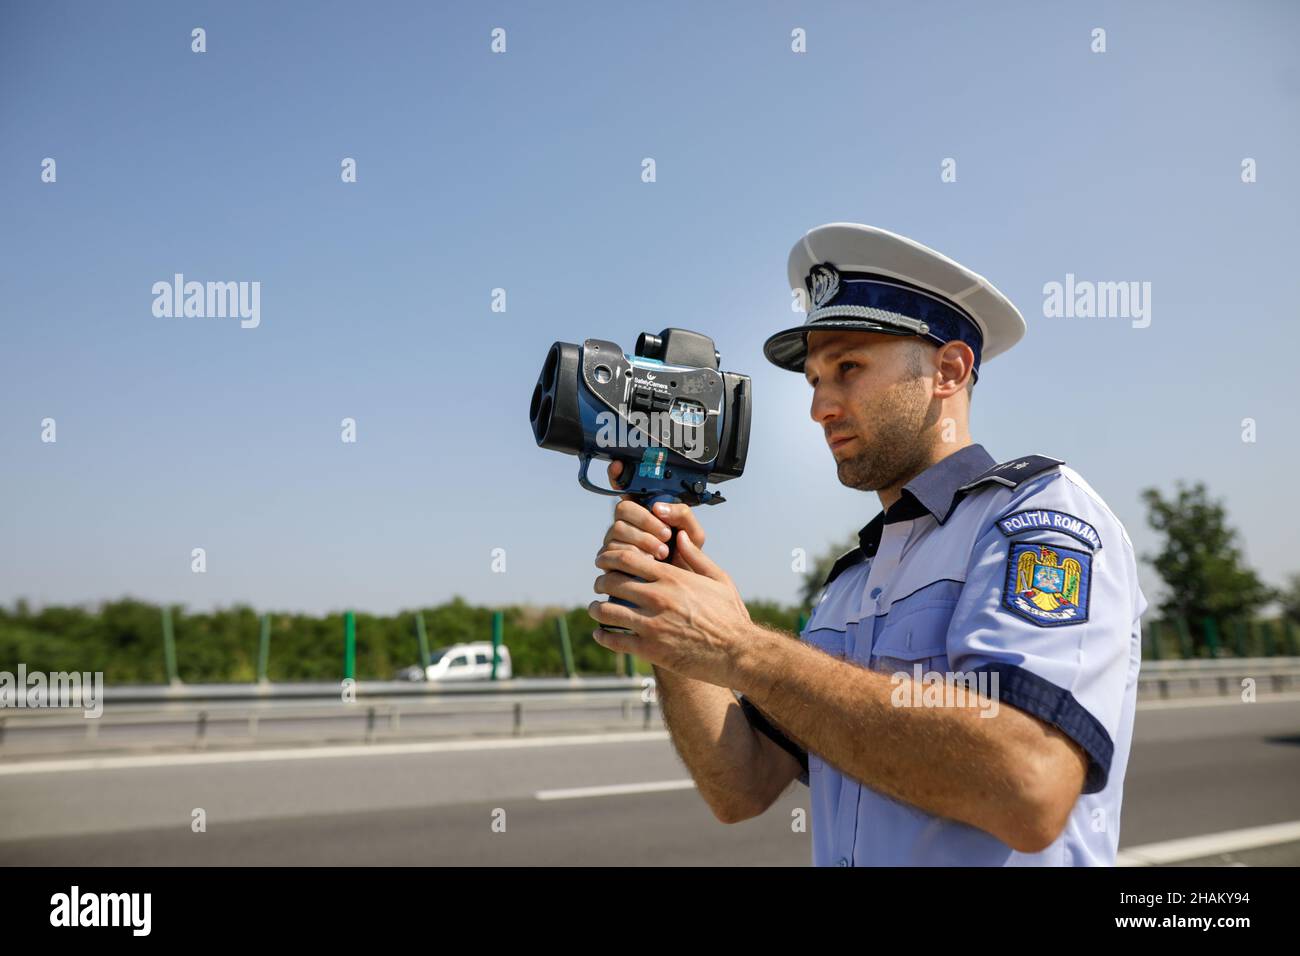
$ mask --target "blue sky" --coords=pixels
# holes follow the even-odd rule
[[[265,608],[394,610],[460,595],[481,603],[585,603],[610,505],[578,489],[575,460],[534,447],[525,410],[547,345],[596,335],[632,345],[638,332],[677,324],[713,334],[727,367],[754,376],[755,416],[748,470],[705,515],[710,550],[749,598],[793,599],[792,548],[815,554],[874,516],[876,497],[839,487],[802,379],[766,364],[760,344],[791,321],[785,255],[802,232],[825,221],[862,221],[908,234],[986,275],[1022,308],[1030,331],[1019,347],[987,364],[974,402],[973,433],[999,459],[1036,452],[1066,459],[1109,501],[1142,552],[1153,548],[1139,489],[1201,479],[1227,503],[1252,561],[1271,582],[1300,567],[1290,497],[1297,466],[1297,182],[1300,8],[1288,3],[669,3],[552,4],[7,3],[0,7],[0,492],[0,601],[85,602],[127,594],[199,608],[241,601]],[[179,272],[194,280],[261,282],[261,326],[247,330],[231,319],[154,317],[151,286]],[[1152,321],[1044,318],[1043,285],[1066,277],[1152,283]],[[191,28],[207,29],[207,53],[191,53]],[[342,158],[357,159],[358,182],[340,182]],[[357,419],[357,443],[340,442],[342,418]],[[492,28],[506,29],[507,53],[489,51]],[[190,572],[192,548],[207,550],[207,573]],[[1257,160],[1258,182],[1241,183],[1242,158]],[[807,30],[807,54],[790,52],[793,28]],[[57,160],[57,183],[40,182],[43,158]],[[657,183],[640,181],[642,158],[656,159]],[[56,419],[57,443],[40,441],[42,419]],[[507,312],[490,311],[494,287],[507,289]],[[1093,28],[1106,29],[1107,52],[1090,52]],[[939,181],[944,158],[957,160],[957,182]],[[505,548],[506,573],[492,573],[492,549]],[[1242,419],[1256,419],[1257,441],[1242,442]]]

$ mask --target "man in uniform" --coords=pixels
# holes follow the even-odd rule
[[[1080,476],[1058,459],[1032,453],[998,463],[968,434],[970,391],[983,362],[1013,346],[1024,334],[1025,322],[1012,303],[984,278],[923,245],[875,227],[839,222],[811,230],[789,254],[789,283],[807,297],[807,322],[769,337],[764,354],[779,367],[803,373],[812,389],[811,417],[823,430],[842,484],[878,494],[883,510],[858,533],[859,546],[837,560],[801,639],[752,623],[733,581],[701,551],[704,533],[689,507],[620,502],[597,560],[595,591],[632,601],[634,608],[598,601],[590,609],[597,622],[634,632],[595,631],[597,642],[654,663],[660,703],[675,746],[717,818],[730,823],[762,814],[796,778],[809,785],[815,865],[1111,865],[1115,860],[1140,658],[1139,619],[1145,608],[1131,543],[1119,520]],[[676,555],[664,561],[675,529]]]

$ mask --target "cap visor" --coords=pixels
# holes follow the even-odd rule
[[[825,331],[850,331],[873,332],[899,336],[909,336],[917,334],[911,330],[865,319],[846,319],[827,318],[776,333],[768,338],[764,344],[763,351],[768,360],[779,367],[791,371],[803,373],[807,350],[807,335],[812,332]]]

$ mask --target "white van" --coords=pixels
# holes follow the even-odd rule
[[[457,644],[432,652],[430,665],[425,669],[426,679],[430,681],[487,680],[491,678],[493,649],[490,641]],[[509,679],[513,676],[509,649],[503,644],[498,649],[497,679]]]

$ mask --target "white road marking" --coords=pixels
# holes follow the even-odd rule
[[[542,801],[659,792],[692,789],[696,786],[692,780],[688,778],[676,780],[563,789],[544,790],[536,792],[535,798]]]
[[[1286,692],[1274,694],[1261,694],[1252,702],[1248,704],[1240,699],[1239,695],[1227,695],[1213,698],[1207,697],[1195,698],[1139,701],[1136,705],[1137,711],[1176,709],[1221,706],[1255,706],[1272,703],[1290,703],[1300,701],[1300,692]]]
[[[1300,820],[1280,824],[1248,828],[1137,846],[1119,850],[1116,866],[1146,866],[1161,865],[1296,841],[1300,841]]]
[[[133,755],[26,761],[17,763],[0,763],[0,776],[62,772],[148,768],[253,762],[267,762],[345,757],[452,752],[467,752],[600,744],[663,741],[668,739],[667,731],[644,731],[543,737],[464,740],[288,748],[223,752]]]
[[[24,774],[236,763],[270,762],[287,760],[422,753],[490,751],[522,748],[668,740],[667,731],[630,732],[526,738],[511,738],[280,748],[264,750],[225,751],[192,753],[147,754],[56,759],[24,759],[10,763],[0,756],[0,776]],[[1253,704],[1245,704],[1236,697],[1154,701],[1138,702],[1138,711],[1221,706],[1253,706],[1300,701],[1300,693],[1264,694]]]

